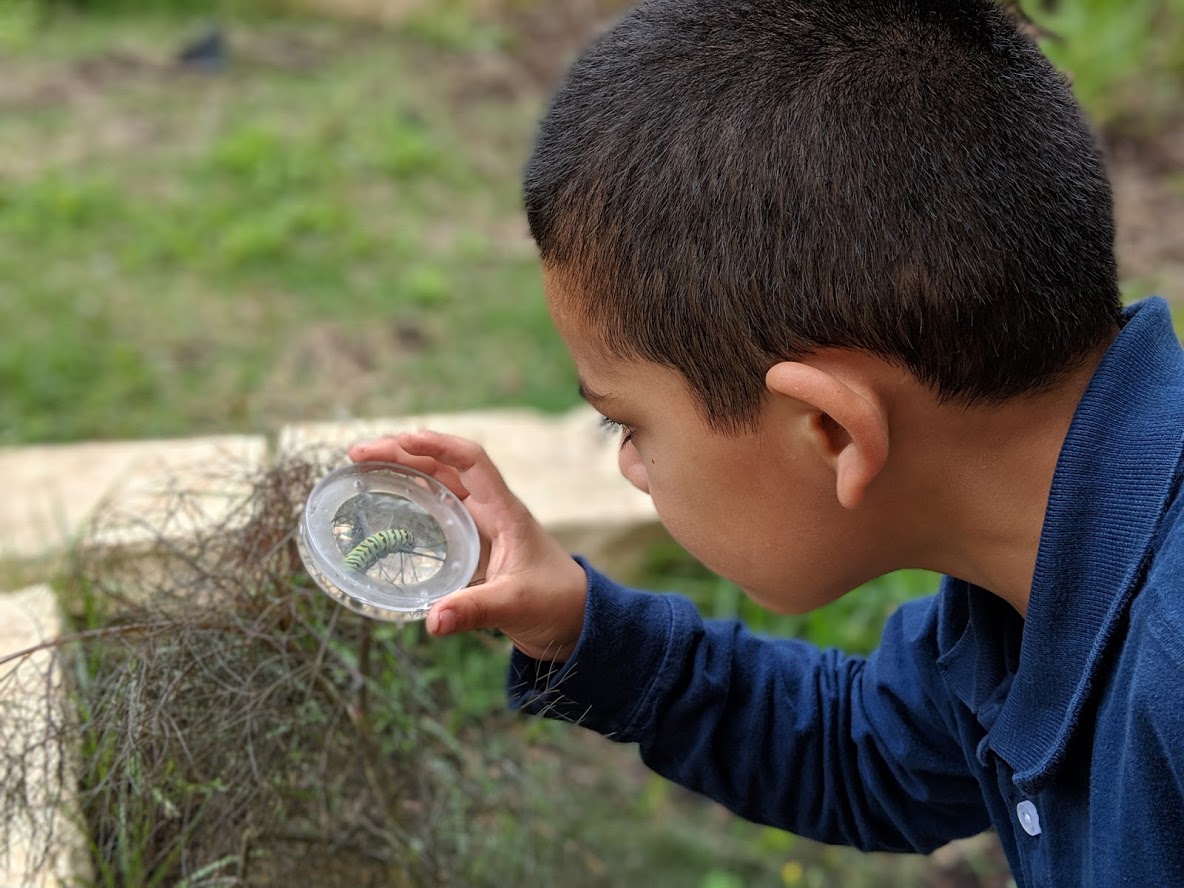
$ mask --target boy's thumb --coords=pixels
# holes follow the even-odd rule
[[[426,628],[431,635],[438,637],[480,629],[498,628],[496,615],[490,608],[491,601],[496,599],[498,590],[489,588],[494,584],[486,584],[462,590],[448,596],[434,606],[429,613],[426,620]]]
[[[575,636],[568,637],[544,620],[530,619],[539,617],[538,613],[526,614],[522,613],[520,600],[507,590],[491,587],[497,584],[487,584],[451,594],[433,607],[426,620],[426,628],[433,637],[441,637],[481,629],[498,629],[511,640],[516,648],[528,656],[538,660],[562,662],[572,653],[579,636],[579,626],[575,628]]]
[[[536,658],[545,657],[556,660],[567,655],[575,648],[582,633],[587,599],[587,579],[583,568],[568,556],[562,555],[552,570],[522,575],[504,576],[462,589],[445,597],[431,608],[425,622],[428,633],[438,637],[481,629],[497,629],[508,637],[520,651]]]

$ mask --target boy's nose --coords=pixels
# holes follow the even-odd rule
[[[649,495],[648,477],[642,460],[636,448],[628,444],[620,450],[618,458],[619,469],[621,473],[632,485],[645,494]]]

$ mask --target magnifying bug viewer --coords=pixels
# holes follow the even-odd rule
[[[334,471],[321,480],[309,495],[300,523],[298,541],[300,556],[313,579],[326,593],[346,607],[365,616],[383,621],[406,622],[424,618],[435,601],[470,584],[481,552],[476,525],[459,499],[436,479],[407,467],[386,463],[370,462],[347,465]]]

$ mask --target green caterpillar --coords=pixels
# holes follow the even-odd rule
[[[367,571],[382,558],[392,554],[409,552],[415,548],[415,536],[407,529],[388,529],[373,534],[364,539],[346,555],[344,561],[346,566],[353,571],[363,573]]]

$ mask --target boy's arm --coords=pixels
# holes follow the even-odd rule
[[[936,673],[932,615],[925,603],[905,607],[888,624],[881,649],[868,661],[820,651],[802,643],[761,641],[735,624],[703,623],[690,601],[623,589],[574,561],[515,498],[481,447],[472,442],[431,432],[415,432],[353,446],[352,459],[396,461],[437,477],[465,503],[483,538],[482,584],[454,593],[433,606],[425,625],[434,636],[488,627],[503,630],[517,648],[511,680],[515,702],[531,711],[579,721],[618,739],[639,741],[646,761],[662,774],[725,803],[744,816],[822,840],[872,849],[924,851],[988,826],[979,787],[969,774]]]
[[[905,606],[889,621],[880,650],[867,660],[819,650],[800,641],[759,639],[734,622],[703,621],[688,600],[625,589],[589,568],[589,591],[584,633],[570,660],[562,668],[515,653],[509,687],[512,703],[530,713],[576,722],[622,742],[638,742],[645,763],[665,777],[718,801],[744,817],[822,841],[873,850],[927,852],[955,838],[976,834],[989,825],[980,787],[967,768],[936,674],[932,599]]]

